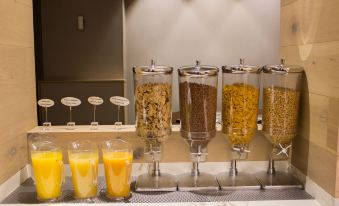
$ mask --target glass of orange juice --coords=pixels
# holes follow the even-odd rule
[[[87,140],[80,140],[72,142],[68,145],[68,154],[70,167],[72,175],[72,180],[74,191],[74,197],[77,199],[89,199],[97,196],[97,187],[98,165],[98,152],[97,145]]]
[[[31,153],[32,167],[36,186],[37,198],[40,201],[56,201],[60,197],[62,193],[61,189],[64,181],[64,167],[62,159],[62,151],[60,147],[51,141],[39,141],[31,143]]]
[[[133,152],[132,148],[130,144],[122,140],[118,139],[106,141],[102,142],[102,149],[105,174],[106,182],[106,195],[109,199],[116,200],[121,200],[126,199],[130,197],[130,187],[132,166]]]

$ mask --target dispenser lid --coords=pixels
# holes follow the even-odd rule
[[[133,67],[133,72],[137,74],[146,75],[166,74],[171,74],[173,71],[173,67],[161,65],[156,65],[154,60],[152,58],[151,63],[151,65],[147,66],[137,66]]]
[[[304,71],[302,67],[297,65],[285,65],[285,59],[282,58],[281,61],[282,62],[278,65],[268,65],[264,66],[263,71],[266,73],[279,73],[283,74],[290,73],[300,73]]]
[[[240,64],[236,65],[223,66],[222,69],[223,73],[232,73],[236,74],[249,73],[260,73],[261,69],[260,70],[259,66],[251,65],[246,65],[244,64],[244,60],[242,57],[240,60]]]
[[[218,74],[219,70],[219,68],[214,66],[211,66],[201,65],[199,60],[197,60],[196,63],[196,65],[186,66],[180,67],[178,70],[178,74],[181,76],[215,76]]]

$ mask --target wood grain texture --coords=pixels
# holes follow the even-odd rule
[[[336,163],[338,154],[337,148],[338,142],[338,117],[339,103],[338,99],[311,93],[305,92],[301,94],[301,106],[298,136],[293,141],[293,153],[291,161],[294,166],[315,181],[329,193],[334,196],[335,194],[336,167]]]
[[[291,4],[299,0],[284,0],[282,1],[281,2],[281,7],[285,6],[289,4]]]
[[[36,126],[35,80],[33,37],[32,0],[7,0],[5,1],[0,1],[0,94],[1,98],[0,105],[0,128],[1,132],[0,137],[0,185],[27,164],[28,160],[27,151],[27,139],[26,131]]]
[[[0,167],[2,168],[0,172],[0,183],[4,182],[27,164],[27,140],[24,135],[20,134],[17,136],[12,136],[12,139],[7,141],[8,142],[1,142],[0,145]]]
[[[31,0],[18,0],[20,1],[12,0],[5,0],[0,2],[0,44],[13,45],[22,47],[24,46],[29,47],[33,47],[33,15],[32,11]]]
[[[309,147],[308,168],[307,175],[314,181],[319,185],[326,191],[333,196],[335,196],[336,174],[336,170],[337,156],[332,153],[331,153],[315,144],[311,143],[310,142]]]
[[[319,43],[339,40],[339,14],[338,10],[339,6],[339,1],[337,0],[282,0],[281,7],[281,46],[299,45],[303,45],[313,43]]]
[[[286,57],[286,64],[293,64],[300,65],[304,67],[306,76],[307,84],[304,84],[303,89],[312,93],[323,95],[331,97],[339,98],[339,87],[338,83],[339,77],[338,67],[339,57],[339,41],[332,42],[318,43],[304,45],[292,46],[281,46],[281,56]]]
[[[339,58],[339,1],[335,0],[281,0],[281,56],[285,57],[287,64],[294,64],[303,66],[305,70],[305,77],[303,81],[303,90],[302,94],[298,136],[294,141],[292,164],[307,175],[331,195],[339,198],[339,178],[338,161],[339,153],[338,149],[339,129],[339,71],[337,66]]]
[[[327,192],[333,196],[337,195],[336,188],[337,166],[337,155],[322,146],[320,146],[309,141],[304,138],[297,137],[293,141],[293,147],[292,164],[298,169],[309,177],[314,181]]]
[[[338,123],[335,119],[331,119],[329,116],[338,115],[337,110],[338,105],[335,107],[331,108],[330,105],[333,102],[337,102],[336,99],[310,93],[309,94],[309,111],[310,115],[309,124],[310,124],[309,129],[309,141],[314,144],[326,150],[334,155],[338,154],[337,153],[337,149],[338,133],[336,132],[330,132],[333,127],[338,128]],[[307,124],[307,119],[304,119],[304,124]]]

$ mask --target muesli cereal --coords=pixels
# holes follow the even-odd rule
[[[171,128],[171,91],[172,89],[170,84],[164,83],[145,83],[137,86],[135,90],[136,106],[136,127],[137,135],[144,138],[151,140],[155,140],[161,142],[170,134]]]

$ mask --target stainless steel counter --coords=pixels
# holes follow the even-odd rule
[[[186,192],[138,192],[132,191],[132,196],[124,202],[131,203],[156,203],[191,202],[217,202],[240,201],[277,200],[303,200],[312,199],[312,197],[303,190],[297,189],[286,189],[282,190],[249,190],[227,191],[208,191]],[[24,182],[24,183],[5,199],[2,203],[9,204],[30,204],[38,203],[36,198],[35,187],[32,179],[30,178]],[[64,191],[60,202],[67,203],[87,203],[86,201],[76,200],[73,197],[71,178],[67,176],[63,191]],[[91,201],[94,203],[105,203],[110,201],[104,195],[105,182],[103,177],[99,177],[99,196]]]

